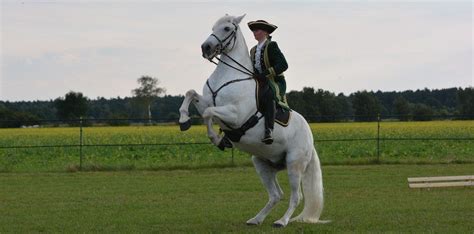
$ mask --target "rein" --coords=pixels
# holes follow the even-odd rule
[[[248,75],[253,76],[254,74],[254,73],[231,57],[225,53],[223,52],[222,54],[231,59],[231,60],[242,68],[246,70],[244,71],[236,67],[231,65],[217,57],[214,57],[218,60],[228,66],[236,70]],[[211,62],[217,65],[218,64],[214,61],[212,60],[208,60]]]

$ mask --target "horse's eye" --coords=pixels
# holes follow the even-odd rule
[[[229,30],[230,32],[230,28],[229,27],[225,27],[224,30],[228,32]]]

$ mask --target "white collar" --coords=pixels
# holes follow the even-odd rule
[[[268,39],[263,40],[265,41],[259,42],[257,46],[259,47],[257,48],[262,48],[265,43],[267,40]]]

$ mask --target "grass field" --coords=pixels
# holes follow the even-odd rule
[[[222,167],[233,165],[250,165],[249,155],[236,150],[232,164],[231,151],[222,152],[208,143],[204,126],[195,126],[186,132],[180,132],[178,126],[131,126],[127,127],[84,127],[83,132],[84,145],[111,144],[165,144],[202,142],[207,144],[199,145],[133,146],[107,147],[83,147],[84,162],[84,168],[92,170],[155,169],[210,167]],[[377,145],[375,140],[341,141],[323,141],[329,139],[360,139],[375,138],[377,134],[377,122],[372,123],[316,123],[311,125],[316,142],[316,148],[323,164],[365,164],[373,162],[377,156]],[[440,141],[430,140],[415,141],[409,140],[382,140],[380,144],[380,160],[386,163],[431,163],[474,162],[474,144],[472,140],[444,140]],[[0,149],[0,171],[7,172],[58,171],[77,170],[79,163],[79,147],[60,147],[58,148],[7,149]],[[430,122],[381,122],[380,138],[474,138],[474,121],[432,121]],[[74,145],[79,145],[79,127],[66,128],[0,129],[0,146]]]
[[[261,226],[251,227],[245,225],[245,221],[254,216],[267,200],[267,196],[253,168],[249,167],[191,170],[54,173],[0,173],[0,211],[0,233],[60,232],[65,233],[100,232],[113,233],[157,232],[161,233],[176,232],[196,233],[207,232],[259,232],[299,232],[337,233],[346,232],[397,232],[474,233],[474,187],[430,189],[409,189],[405,178],[413,176],[433,176],[474,174],[473,164],[448,164],[444,165],[377,165],[355,166],[322,166],[325,191],[325,207],[322,218],[333,222],[326,224],[310,224],[292,223],[283,230],[271,228],[271,223],[282,216],[288,205],[288,182],[285,172],[279,173],[279,179],[286,196],[276,207]],[[301,204],[296,213],[302,210]]]

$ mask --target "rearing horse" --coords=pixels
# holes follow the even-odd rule
[[[276,176],[277,172],[287,168],[291,190],[291,195],[288,209],[282,218],[274,222],[275,227],[285,227],[289,221],[296,221],[314,223],[323,222],[319,220],[323,207],[323,193],[322,174],[319,159],[314,146],[312,133],[306,120],[298,112],[293,111],[287,127],[275,125],[273,144],[267,145],[261,142],[264,132],[263,120],[255,117],[257,112],[257,82],[252,78],[253,68],[247,46],[239,25],[245,15],[237,17],[225,15],[214,24],[211,35],[202,44],[202,56],[210,61],[218,55],[221,55],[216,68],[204,85],[202,97],[194,90],[188,91],[180,108],[180,124],[182,130],[187,130],[190,126],[189,107],[190,103],[194,104],[201,115],[207,127],[207,134],[213,144],[217,146],[221,145],[222,138],[212,129],[213,120],[224,130],[240,129],[243,125],[248,125],[249,119],[257,120],[256,125],[244,131],[239,140],[231,139],[234,147],[253,155],[252,160],[258,174],[269,195],[269,201],[257,215],[246,222],[250,225],[256,225],[261,224],[277,202],[281,200],[283,193]],[[304,194],[304,208],[301,214],[294,218],[290,219],[299,203],[303,198]],[[303,191],[301,195],[301,186]]]

